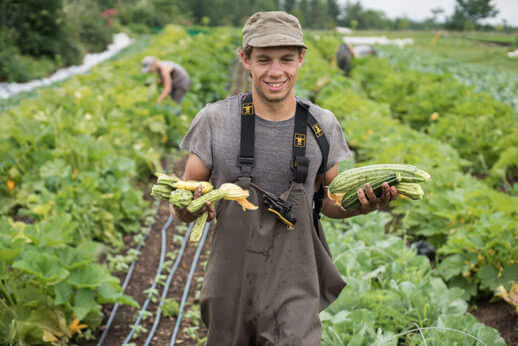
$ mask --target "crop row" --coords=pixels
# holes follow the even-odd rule
[[[493,345],[506,345],[496,330],[479,323],[467,310],[467,304],[463,298],[463,291],[458,288],[448,288],[443,280],[433,271],[427,258],[416,255],[415,250],[408,248],[404,240],[397,236],[386,234],[383,225],[390,221],[390,214],[377,212],[371,215],[356,217],[347,221],[325,220],[324,225],[335,263],[348,284],[339,297],[327,310],[320,314],[323,325],[323,346],[344,345],[373,345],[394,346],[403,344],[408,345],[477,345],[477,338],[482,344]]]
[[[389,104],[392,116],[418,130],[448,143],[458,151],[461,157],[466,160],[462,170],[485,180],[490,186],[514,194],[518,194],[518,185],[513,186],[518,178],[518,131],[515,125],[518,113],[518,104],[514,90],[516,83],[512,75],[471,66],[453,61],[421,55],[412,50],[410,52],[396,48],[382,47],[380,55],[390,58],[373,58],[353,61],[352,78],[359,82],[359,90],[372,100]],[[334,53],[340,41],[336,36],[321,35],[314,43],[325,59],[334,63]]]
[[[392,218],[375,214],[346,221],[328,221],[325,226],[336,262],[349,285],[335,304],[321,316],[324,321],[324,344],[397,344],[401,338],[412,345],[427,340],[438,344],[459,342],[467,345],[474,344],[473,336],[483,339],[488,344],[505,344],[495,331],[483,326],[467,313],[465,300],[483,290],[492,290],[502,283],[507,286],[515,279],[518,238],[512,225],[517,222],[516,198],[497,192],[461,171],[464,162],[454,148],[438,140],[414,130],[392,118],[389,105],[369,100],[357,81],[343,77],[341,71],[329,64],[313,45],[309,51],[299,80],[302,93],[315,99],[318,104],[333,111],[341,123],[351,146],[355,149],[357,163],[364,164],[393,162],[415,164],[431,173],[433,182],[423,186],[427,192],[423,201],[415,202],[401,200],[395,203]],[[401,238],[384,234],[385,224],[396,234],[427,236],[439,249],[442,260],[437,270],[431,268],[427,260],[408,249]],[[495,209],[496,216],[490,217]]]
[[[380,55],[388,59],[394,64],[398,66],[404,66],[409,69],[436,74],[450,74],[463,84],[475,87],[476,91],[489,94],[496,99],[512,106],[518,118],[518,96],[515,91],[518,90],[518,76],[514,73],[505,72],[490,66],[482,65],[467,64],[451,59],[422,53],[414,49],[403,49],[387,46],[380,49]]]
[[[85,327],[96,328],[102,320],[101,304],[111,302],[137,305],[134,300],[122,294],[119,282],[98,259],[101,254],[117,253],[123,245],[122,235],[140,232],[152,221],[150,206],[143,198],[143,192],[136,187],[146,183],[150,173],[161,169],[160,160],[181,138],[195,112],[206,103],[224,97],[227,75],[233,56],[233,44],[238,36],[228,30],[217,30],[209,35],[189,36],[182,28],[170,27],[153,39],[148,48],[125,59],[97,66],[90,74],[75,77],[58,87],[42,91],[38,97],[26,100],[2,115],[2,130],[0,140],[0,272],[0,344],[33,344],[65,342]],[[155,106],[157,92],[156,77],[140,73],[140,61],[145,54],[180,62],[191,73],[192,83],[181,110],[171,102]]]
[[[411,70],[402,66],[394,67],[387,59],[366,59],[356,66],[352,74],[354,79],[358,81],[370,99],[390,105],[392,116],[415,129],[447,143],[456,149],[461,157],[467,161],[464,170],[478,177],[489,176],[488,183],[497,188],[503,188],[512,193],[514,180],[518,178],[518,131],[515,125],[517,120],[513,115],[513,109],[508,105],[498,101],[488,94],[476,92],[473,87],[461,84],[450,74],[433,74]]]
[[[518,198],[496,191],[472,176],[462,173],[465,162],[456,150],[442,140],[437,139],[412,129],[391,117],[390,105],[369,100],[358,81],[339,76],[339,70],[329,65],[314,64],[306,79],[314,86],[313,92],[319,104],[334,111],[342,123],[350,144],[356,150],[356,160],[363,164],[387,162],[397,162],[415,164],[431,173],[432,182],[424,186],[426,194],[424,200],[415,205],[403,200],[394,204],[392,230],[409,236],[426,237],[438,248],[443,260],[438,267],[443,277],[451,283],[466,288],[466,296],[478,295],[478,290],[491,291],[501,284],[507,285],[518,276],[518,264],[514,262],[518,257],[518,234],[515,226],[518,220]]]

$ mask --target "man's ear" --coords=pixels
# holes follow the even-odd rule
[[[248,57],[243,49],[240,49],[239,55],[240,53],[241,62],[246,69],[249,70],[250,70],[250,58]]]
[[[306,49],[302,49],[299,54],[299,69],[303,64],[304,60],[306,51]]]

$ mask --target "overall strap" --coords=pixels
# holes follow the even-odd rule
[[[305,155],[306,149],[306,136],[308,112],[307,109],[297,102],[295,117],[295,122],[293,140],[293,148],[292,152],[293,158],[293,166],[292,168],[294,176],[293,181],[297,183],[304,183],[308,173],[309,161]]]
[[[252,95],[250,93],[243,95],[241,101],[241,129],[240,150],[240,154],[238,162],[238,165],[240,169],[240,176],[250,177],[255,163],[254,153],[255,135],[255,112],[252,100]]]
[[[326,137],[322,128],[318,122],[309,111],[308,106],[300,102],[301,105],[307,109],[307,124],[311,129],[316,140],[320,148],[322,157],[322,161],[319,169],[318,174],[324,174],[327,170],[327,164],[329,152],[329,143]],[[313,219],[316,231],[320,232],[319,222],[321,215],[320,215],[323,204],[324,195],[324,191],[323,184],[321,184],[319,190],[314,194],[313,201]]]
[[[327,170],[327,163],[329,152],[329,143],[325,135],[323,130],[320,125],[314,117],[308,111],[308,123],[320,148],[322,156],[322,160],[321,165],[319,169],[318,174],[324,174]]]

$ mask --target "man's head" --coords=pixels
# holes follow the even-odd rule
[[[242,31],[242,48],[245,49],[248,47],[256,47],[260,48],[282,46],[290,46],[307,48],[304,43],[302,29],[298,19],[294,16],[282,11],[270,11],[266,12],[257,12],[250,17],[245,24]]]
[[[243,28],[243,40],[241,52],[242,63],[249,71],[253,80],[255,93],[267,102],[281,102],[291,95],[297,76],[298,70],[302,65],[306,47],[303,41],[302,29],[297,18],[285,12],[279,11],[257,12],[248,19]]]
[[[157,58],[153,56],[147,56],[142,60],[141,64],[142,68],[142,73],[151,72],[153,71]]]

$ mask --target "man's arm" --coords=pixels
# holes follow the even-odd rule
[[[182,180],[208,181],[210,177],[210,171],[203,162],[197,155],[190,153],[187,160]],[[188,223],[192,222],[200,215],[207,210],[209,214],[208,220],[212,220],[215,216],[215,212],[210,202],[207,202],[204,207],[200,209],[200,211],[193,213],[188,212],[186,208],[181,208],[173,207],[175,216],[176,215],[179,217],[181,221]],[[199,187],[194,193],[193,198],[198,198],[201,194],[201,190]]]
[[[324,182],[325,190],[322,211],[323,214],[331,218],[346,218],[362,214],[366,214],[370,212],[381,208],[387,205],[392,200],[397,199],[397,189],[388,185],[387,183],[382,183],[382,193],[380,197],[377,197],[369,184],[365,184],[364,188],[357,191],[358,196],[361,206],[359,209],[349,209],[345,210],[339,205],[328,197],[327,191],[327,187],[338,174],[338,166],[335,165],[327,171],[324,176],[317,180],[316,185],[317,189]]]
[[[168,96],[171,91],[172,87],[172,81],[170,75],[170,71],[163,67],[160,67],[160,71],[162,78],[164,88],[160,96],[159,96],[157,101],[159,104],[162,103],[163,99]]]

